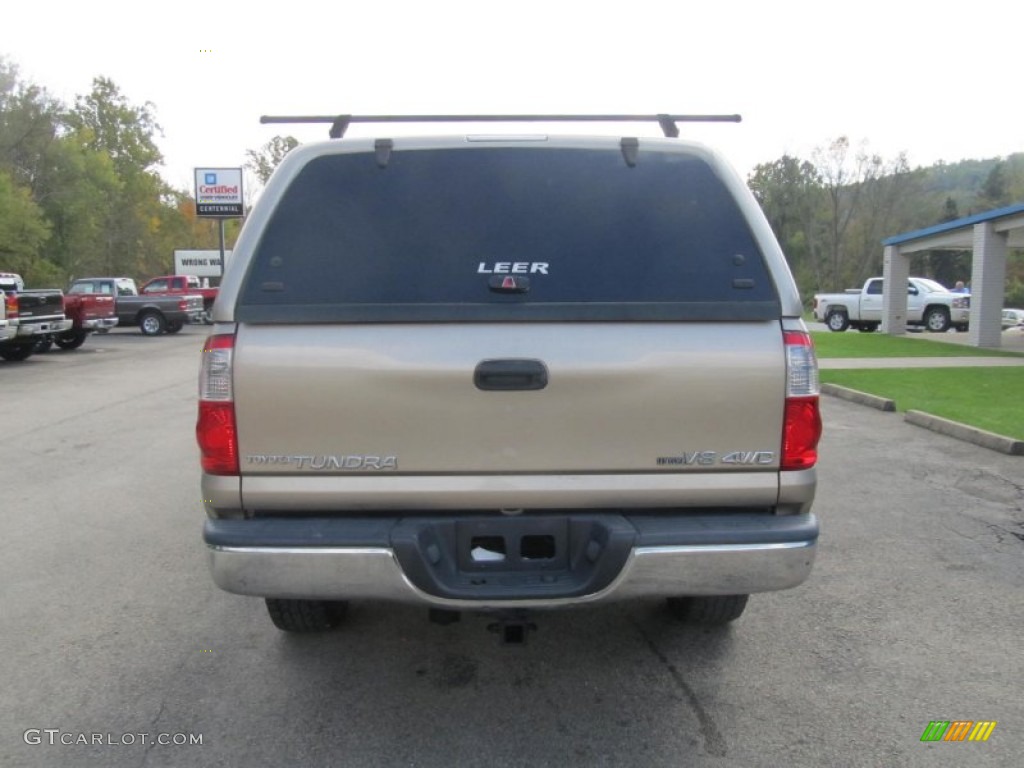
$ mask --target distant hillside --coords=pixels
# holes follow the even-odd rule
[[[967,216],[1000,206],[1024,201],[1024,152],[1013,154],[1004,158],[970,159],[949,164],[941,163],[916,169],[915,173],[921,174],[921,193],[929,197],[951,198],[955,201],[960,216]],[[986,183],[992,181],[993,170],[998,166],[1002,166],[997,174],[1002,176],[1002,189],[998,188],[998,179],[994,180],[997,188],[986,190]]]
[[[884,238],[1024,201],[1024,152],[1001,158],[972,159],[911,169],[903,155],[888,159],[870,153],[865,145],[854,146],[844,136],[815,151],[810,159],[788,156],[756,166],[747,182],[760,203],[786,255],[804,297],[820,291],[835,291],[862,284],[865,279],[881,273]],[[912,269],[915,274],[931,277],[950,287],[958,280],[970,281],[970,253],[937,252],[914,255]],[[1024,306],[1024,254],[1011,251],[1007,271],[1007,306]]]

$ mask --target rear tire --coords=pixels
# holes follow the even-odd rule
[[[73,350],[78,348],[83,344],[87,337],[87,333],[71,333],[57,338],[55,342],[60,349],[65,350]]]
[[[879,325],[878,323],[864,323],[859,325],[857,329],[859,332],[866,333],[873,333],[878,329]]]
[[[294,633],[309,633],[326,631],[339,625],[347,610],[347,602],[339,601],[284,599],[266,598],[266,604],[271,620],[278,629]]]
[[[34,344],[19,344],[0,347],[0,357],[7,361],[14,362],[23,361],[32,355],[34,350]]]
[[[143,334],[149,336],[154,336],[162,334],[166,328],[166,320],[161,314],[157,312],[150,311],[143,313],[139,320],[139,327]]]
[[[183,324],[180,322],[168,322],[166,325],[166,333],[171,334],[177,333],[182,330]]]
[[[669,609],[675,618],[688,623],[711,625],[720,625],[728,623],[740,617],[744,611],[749,595],[736,595],[688,597],[668,598]]]
[[[849,327],[849,321],[847,313],[839,310],[833,310],[828,312],[825,318],[825,322],[831,331],[836,332],[841,332],[846,331]]]
[[[53,345],[53,340],[50,338],[43,338],[34,343],[33,350],[33,354],[43,354],[49,351]]]

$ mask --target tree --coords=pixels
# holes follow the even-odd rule
[[[110,193],[100,199],[103,216],[102,271],[108,274],[145,275],[169,271],[172,255],[166,248],[161,234],[165,202],[172,191],[157,173],[156,166],[163,160],[154,138],[160,129],[155,119],[153,105],[148,102],[141,106],[131,105],[113,82],[105,78],[97,77],[89,94],[77,97],[74,109],[66,116],[72,137],[87,152],[100,153],[109,158],[116,184],[104,187]]]
[[[50,153],[58,137],[61,120],[61,106],[42,89],[21,80],[16,66],[0,57],[0,168],[10,173],[15,183],[26,187],[35,195],[38,182],[46,176],[50,163]]]
[[[965,250],[952,251],[944,250],[940,251],[930,251],[913,257],[912,265],[918,273],[928,275],[947,287],[953,287],[958,280],[968,280],[971,268],[971,251]],[[947,196],[943,204],[942,212],[936,223],[947,223],[961,218],[958,204],[955,198]]]
[[[83,138],[88,148],[105,153],[111,157],[120,176],[127,176],[153,170],[163,159],[154,137],[161,130],[155,119],[153,103],[147,102],[141,106],[133,106],[109,78],[95,77],[90,93],[76,98],[75,107],[67,116],[68,125]]]
[[[823,147],[817,148],[814,153],[814,164],[820,176],[828,201],[827,251],[829,287],[835,291],[840,290],[844,281],[845,255],[844,242],[846,231],[856,212],[862,187],[859,183],[864,178],[866,159],[861,152],[851,158],[849,138],[842,136]]]
[[[39,198],[52,224],[52,235],[48,247],[49,258],[58,266],[65,278],[80,277],[87,274],[108,274],[116,266],[110,246],[109,230],[112,214],[123,199],[124,186],[110,156],[87,147],[78,134],[68,134],[55,147],[52,172],[40,186]]]
[[[195,219],[193,199],[167,185],[156,171],[162,159],[156,142],[160,131],[153,104],[133,105],[110,79],[95,78],[89,93],[76,98],[72,109],[49,96],[45,90],[21,80],[16,65],[0,59],[0,268],[18,269],[32,284],[58,284],[86,273],[123,274],[141,278],[170,270],[173,249],[187,247],[215,247],[218,240],[215,221]],[[226,228],[229,241],[238,234],[238,221],[231,221]]]
[[[809,162],[785,155],[778,160],[756,166],[748,180],[748,184],[762,208],[784,252],[802,291],[812,292],[821,286],[819,250],[821,241],[820,208],[822,189],[816,168]]]
[[[0,170],[0,260],[5,268],[21,274],[30,285],[50,277],[54,270],[40,257],[40,250],[49,235],[49,227],[41,211],[31,198],[29,190],[16,184],[8,172]]]
[[[992,168],[982,185],[979,196],[979,202],[984,208],[991,209],[1004,207],[1009,204],[1008,185],[1004,162],[998,161]]]
[[[298,140],[291,136],[284,136],[276,135],[258,150],[246,150],[247,160],[246,165],[256,176],[261,185],[265,185],[276,168],[287,154],[299,144]]]
[[[914,191],[920,179],[920,174],[911,173],[905,153],[900,153],[895,159],[887,160],[876,154],[864,158],[862,180],[857,182],[861,188],[857,200],[859,205],[849,229],[846,248],[850,263],[848,267],[852,285],[861,285],[870,277],[881,274],[883,267],[883,247],[880,242],[886,237],[906,228],[907,222],[914,220],[907,209],[908,202],[915,198]]]

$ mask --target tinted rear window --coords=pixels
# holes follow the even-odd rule
[[[394,151],[385,169],[379,168],[373,154],[344,154],[320,157],[309,162],[286,190],[257,246],[239,301],[238,320],[253,322],[483,320],[768,319],[779,315],[777,296],[756,243],[733,198],[702,159],[673,152],[640,151],[637,167],[628,167],[619,151],[546,148],[469,147],[455,150]],[[528,279],[528,288],[520,294],[492,290],[496,275]]]

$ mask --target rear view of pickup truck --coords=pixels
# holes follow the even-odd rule
[[[73,322],[65,317],[63,292],[58,289],[47,289],[25,290],[21,277],[13,273],[0,273],[0,301],[4,301],[3,325],[0,325],[0,358],[14,362],[24,361],[33,354],[35,346],[69,330]]]
[[[791,588],[806,580],[814,558],[819,523],[811,512],[820,424],[816,362],[793,281],[761,212],[740,179],[710,150],[675,138],[457,136],[436,138],[344,139],[301,147],[290,153],[271,180],[236,244],[201,360],[198,430],[207,518],[204,534],[216,583],[230,592],[265,597],[273,623],[289,632],[329,628],[352,598],[418,603],[439,613],[492,610],[511,627],[524,610],[660,596],[680,618],[719,624],[739,617],[750,593]]]

